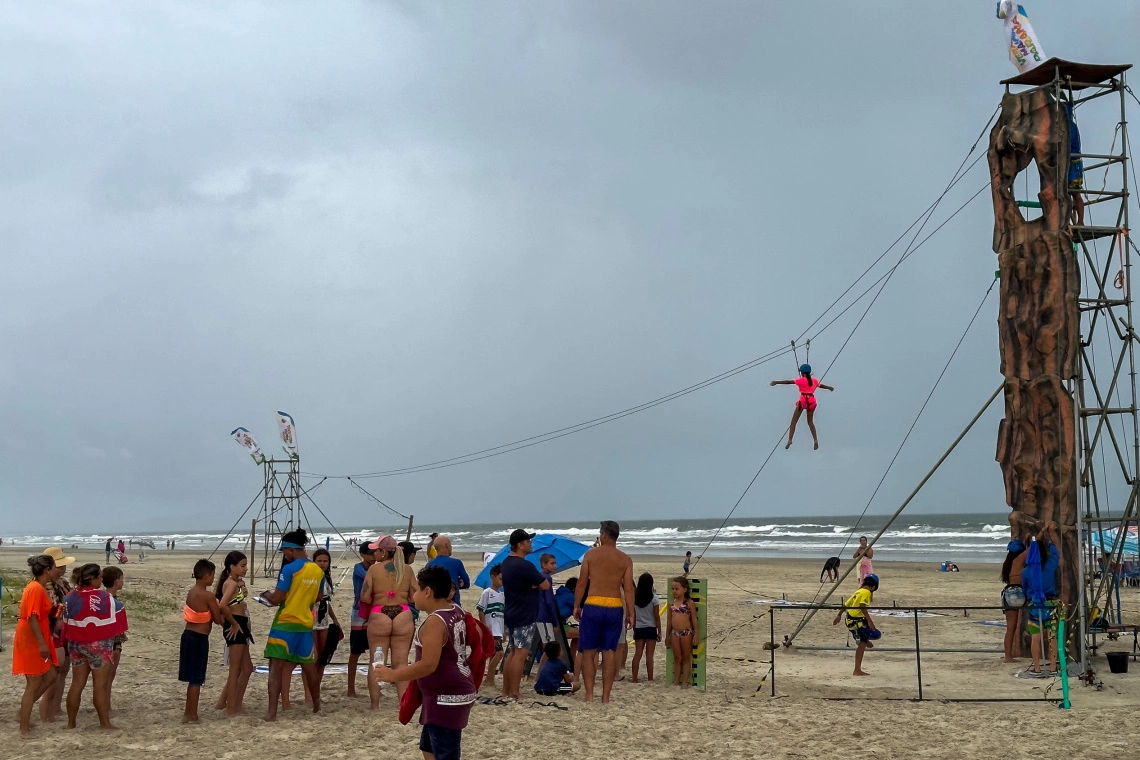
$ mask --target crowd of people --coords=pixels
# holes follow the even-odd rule
[[[671,580],[672,602],[664,616],[651,574],[642,573],[634,584],[632,559],[616,547],[621,530],[614,521],[603,521],[596,544],[582,559],[579,574],[555,590],[556,557],[545,553],[532,565],[534,534],[518,528],[509,536],[510,555],[490,569],[490,585],[481,592],[474,616],[460,606],[461,595],[472,583],[447,536],[433,534],[426,565],[416,573],[412,566],[421,548],[388,536],[356,544],[361,561],[353,567],[347,683],[349,697],[356,695],[357,668],[367,652],[369,708],[378,709],[384,686],[393,684],[402,704],[420,705],[421,750],[438,758],[457,757],[461,734],[484,678],[500,693],[488,701],[503,703],[522,699],[524,674],[538,668],[529,688],[546,697],[583,691],[585,700],[593,702],[600,669],[601,701],[607,703],[626,663],[629,633],[635,642],[631,680],[638,682],[642,665],[648,679],[653,681],[655,644],[665,641],[675,656],[674,684],[690,683],[692,651],[700,632],[686,574]],[[267,722],[290,707],[290,681],[300,667],[306,702],[315,713],[321,709],[322,676],[344,636],[332,605],[334,592],[329,551],[320,547],[309,556],[307,532],[295,529],[281,536],[281,569],[274,589],[253,597],[245,584],[250,559],[240,550],[227,553],[220,569],[207,558],[193,565],[193,584],[184,599],[177,679],[187,685],[183,721],[198,722],[199,698],[209,670],[210,642],[214,627],[220,626],[225,647],[226,677],[214,707],[229,716],[244,715],[244,698],[253,669],[251,649],[255,641],[247,605],[252,600],[277,610],[264,641],[264,657],[269,661]],[[63,579],[75,559],[55,546],[27,560],[33,577],[23,592],[14,644],[13,672],[27,681],[19,712],[20,731],[29,735],[33,707],[39,702],[41,722],[52,722],[60,712],[66,676],[72,674],[66,702],[68,727],[74,727],[86,683],[92,681],[92,699],[101,728],[112,731],[111,688],[128,629],[127,611],[116,595],[123,585],[123,571],[114,565],[83,564]]]

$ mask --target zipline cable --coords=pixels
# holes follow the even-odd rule
[[[477,461],[515,451],[589,429],[659,405],[704,388],[764,363],[787,352],[787,348],[770,352],[739,366],[680,390],[624,410],[556,430],[458,456],[418,465],[388,470],[337,476],[306,472],[301,474],[312,477],[355,478],[387,477],[426,471]],[[867,312],[900,264],[979,195],[981,189],[916,246],[914,242],[948,192],[970,171],[985,154],[981,155],[966,167],[967,162],[999,111],[1000,106],[991,116],[955,172],[951,181],[938,197],[890,246],[801,333],[800,339],[833,309],[917,224],[921,224],[903,255],[879,282],[883,283],[868,307]],[[820,334],[853,305],[852,303],[816,334]],[[850,339],[850,334],[840,353]]]
[[[949,356],[894,454],[839,551],[836,556],[842,556],[866,514],[919,422],[927,407],[990,295],[994,287],[999,281],[996,276],[990,284]],[[821,590],[828,584],[822,583],[812,599],[813,605]]]
[[[990,118],[970,149],[959,165],[951,179],[940,195],[932,205],[907,247],[896,263],[881,280],[882,284],[847,337],[825,372],[821,375],[820,380],[833,368],[839,356],[849,343],[878,299],[884,291],[894,273],[898,268],[909,256],[913,252],[915,243],[940,203],[951,190],[961,179],[977,162],[984,154],[979,155],[977,159],[967,167],[967,161],[976,149],[978,144],[998,112],[996,109],[994,113]],[[702,559],[704,555],[719,535],[752,486],[774,454],[782,439],[784,433],[781,433],[781,437],[777,441],[774,447],[765,459],[725,518],[709,540],[693,564],[694,567]],[[945,373],[965,337],[966,333],[972,325],[993,288],[993,284],[997,282],[996,276],[971,319],[967,328],[959,340],[952,353],[943,370],[919,412],[920,417],[925,408]],[[931,235],[935,234],[943,226],[975,198],[982,191],[980,190],[976,193],[941,225],[932,232]],[[907,435],[899,449],[900,452],[910,434],[909,430]],[[919,417],[916,417],[915,422],[912,424],[911,431],[917,423]],[[891,462],[892,466],[899,453],[897,451],[895,457]],[[923,242],[929,239],[929,235]],[[794,340],[792,344],[794,351]],[[885,479],[886,473],[882,478]],[[866,506],[863,511],[866,512]],[[873,284],[870,288],[874,288]],[[875,492],[877,493],[878,487]],[[870,501],[867,506],[869,507]]]
[[[306,472],[300,474],[310,477],[324,477],[336,479],[388,477],[427,471],[468,463],[515,451],[596,427],[660,405],[705,388],[754,368],[793,351],[790,346],[763,355],[743,364],[682,389],[642,404],[591,420],[475,452],[429,463],[390,470],[347,475],[328,475]],[[905,262],[911,256],[989,187],[988,182],[980,188],[945,220],[920,242],[907,252],[899,263]],[[808,340],[810,341],[822,334],[850,309],[890,275],[884,274]],[[819,317],[812,324],[818,324]]]

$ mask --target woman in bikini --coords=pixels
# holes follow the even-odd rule
[[[699,628],[696,607],[690,596],[690,585],[687,578],[680,576],[673,579],[672,584],[673,603],[670,605],[666,635],[667,640],[673,654],[674,670],[674,684],[687,688],[691,681],[692,652]]]
[[[811,365],[804,364],[799,367],[800,376],[794,380],[777,380],[771,381],[770,386],[783,385],[796,385],[800,395],[796,403],[789,429],[789,436],[785,449],[790,448],[797,425],[802,413],[807,411],[807,424],[812,435],[815,449],[819,448],[816,430],[814,423],[814,412],[818,406],[815,396],[816,391],[821,388],[830,391],[834,391],[834,387],[823,384],[819,379],[811,377]]]
[[[390,652],[393,667],[397,668],[407,663],[414,633],[414,622],[409,603],[416,585],[413,573],[408,570],[397,542],[390,536],[384,536],[368,546],[375,551],[376,562],[368,569],[361,591],[359,615],[365,619],[371,656],[381,646],[385,654]],[[379,709],[380,684],[373,671],[368,678],[371,709]],[[398,695],[402,697],[408,682],[397,682]]]
[[[248,645],[254,642],[250,630],[247,603],[248,593],[244,578],[248,570],[248,560],[245,554],[239,551],[231,551],[225,557],[223,571],[218,581],[215,591],[223,618],[223,636],[229,657],[229,669],[228,678],[216,705],[216,709],[225,709],[228,716],[244,715],[243,699],[253,667]]]

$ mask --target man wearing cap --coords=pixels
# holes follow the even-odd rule
[[[317,600],[324,573],[317,564],[308,559],[305,548],[309,538],[303,528],[284,533],[279,550],[284,558],[276,589],[261,596],[269,606],[279,606],[266,641],[264,656],[270,660],[268,684],[269,706],[265,721],[275,721],[283,682],[291,674],[294,664],[301,664],[303,678],[312,697],[314,714],[320,710],[320,678],[317,668],[312,631],[314,619],[311,609]]]
[[[404,559],[406,565],[411,565],[414,563],[417,553],[421,550],[412,541],[406,540],[397,543],[403,553]]]
[[[598,546],[587,551],[583,558],[575,595],[575,615],[579,620],[579,652],[583,653],[583,669],[585,701],[592,702],[596,667],[595,653],[600,650],[602,654],[602,703],[608,703],[618,664],[616,652],[624,630],[634,628],[634,587],[632,577],[632,560],[615,546],[621,529],[615,521],[601,521]]]
[[[550,589],[550,583],[535,565],[526,558],[532,552],[532,540],[536,534],[517,528],[510,536],[510,553],[502,563],[502,574],[504,595],[504,621],[511,650],[503,665],[503,683],[502,698],[518,700],[523,670],[537,632],[537,623],[541,590]]]
[[[361,559],[353,568],[353,601],[350,613],[350,653],[348,661],[347,696],[356,697],[355,685],[358,661],[361,655],[369,651],[366,627],[366,622],[359,614],[359,604],[361,591],[368,569],[375,561],[373,551],[369,546],[368,542],[360,543],[358,549]]]
[[[470,587],[470,579],[462,562],[451,556],[453,551],[450,539],[444,535],[440,535],[433,541],[437,554],[435,558],[431,559],[426,566],[440,566],[447,570],[452,579],[455,591],[452,599],[455,604],[460,605],[460,590]]]

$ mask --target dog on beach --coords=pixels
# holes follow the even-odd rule
[[[820,576],[820,582],[823,583],[825,575],[829,581],[834,582],[838,581],[838,573],[840,565],[840,559],[837,555],[827,559]]]

